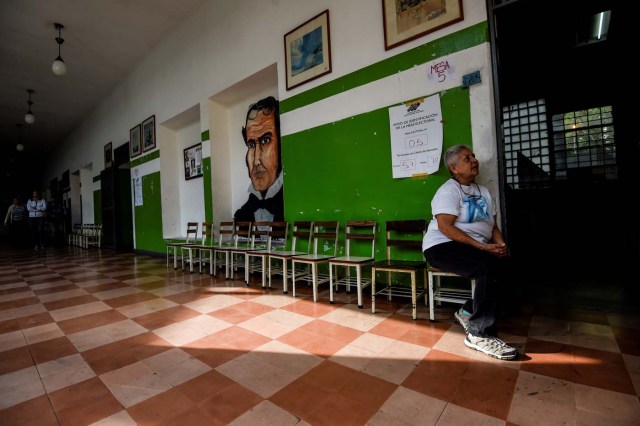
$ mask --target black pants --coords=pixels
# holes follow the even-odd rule
[[[44,221],[44,217],[30,217],[29,222],[32,240],[36,247],[43,247]]]
[[[10,237],[11,245],[16,248],[23,248],[29,245],[29,236],[27,224],[27,220],[22,220],[20,221],[13,221],[10,226]]]
[[[471,279],[476,279],[476,286],[472,301],[468,301],[465,305],[465,309],[472,313],[469,322],[469,332],[476,336],[493,337],[497,335],[496,325],[497,313],[497,285],[498,271],[501,259],[489,253],[459,242],[451,241],[434,246],[424,251],[425,257],[431,266]]]

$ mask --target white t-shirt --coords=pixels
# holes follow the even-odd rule
[[[494,225],[494,217],[496,213],[496,207],[487,188],[473,183],[469,186],[461,185],[453,179],[449,179],[438,189],[431,202],[433,218],[430,223],[423,239],[422,251],[438,244],[453,241],[438,230],[436,214],[448,214],[456,216],[455,226],[476,240],[482,243],[487,243],[491,238]]]

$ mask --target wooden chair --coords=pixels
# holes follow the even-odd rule
[[[293,223],[291,249],[289,250],[275,250],[269,253],[268,262],[268,271],[269,287],[271,287],[271,281],[272,275],[282,275],[283,283],[283,293],[288,294],[288,278],[293,276],[290,268],[289,270],[290,259],[294,255],[308,254],[311,246],[311,239],[314,223],[311,221],[296,221]],[[304,271],[299,271],[299,275],[304,274]]]
[[[346,225],[346,232],[345,236],[346,244],[346,255],[334,258],[329,260],[330,283],[330,303],[334,302],[334,285],[337,290],[339,285],[346,285],[346,292],[350,292],[351,286],[355,285],[357,290],[358,308],[363,308],[362,290],[371,284],[370,280],[362,279],[362,267],[373,264],[375,253],[375,243],[376,221],[348,221]],[[334,282],[334,270],[337,278],[338,266],[343,266],[346,270],[346,276]],[[358,248],[367,250],[367,256],[357,256],[353,254],[357,252]],[[355,268],[356,278],[350,276],[351,268]]]
[[[187,263],[189,263],[190,271],[192,273],[194,264],[198,262],[199,268],[199,273],[202,273],[202,263],[207,260],[202,255],[206,253],[210,259],[213,252],[214,234],[214,227],[213,223],[206,222],[202,222],[201,235],[200,241],[198,243],[181,247],[182,261],[182,268],[184,271],[184,265],[185,251],[187,254]],[[210,270],[212,270],[212,261],[210,261]]]
[[[218,242],[214,244],[212,258],[213,256],[213,276],[217,275],[218,264],[220,263],[224,255],[225,278],[229,278],[229,272],[228,268],[229,262],[229,249],[233,246],[235,238],[234,237],[234,222],[230,221],[222,221],[219,223],[218,238]]]
[[[317,302],[318,286],[321,284],[330,282],[330,278],[329,274],[324,274],[320,275],[318,269],[319,265],[328,264],[330,260],[336,256],[339,230],[339,221],[319,221],[314,223],[312,238],[313,253],[309,254],[295,255],[291,256],[292,268],[292,276],[293,296],[295,299],[296,281],[296,268],[297,264],[307,265],[312,273],[297,277],[310,283],[313,288],[313,301]],[[321,244],[327,254],[322,254],[317,251]],[[329,250],[325,250],[328,246]]]
[[[247,251],[245,259],[245,281],[248,286],[250,274],[256,272],[260,272],[262,277],[261,282],[262,287],[265,288],[267,271],[266,265],[268,257],[271,253],[277,253],[283,251],[287,242],[288,230],[288,222],[281,221],[275,222],[266,222],[266,230],[262,222],[258,222],[254,223],[254,230],[252,234],[254,241],[253,245],[256,250]]]
[[[93,224],[91,234],[87,238],[85,244],[87,248],[94,246],[98,248],[102,247],[101,246],[102,230],[102,224]]]
[[[253,250],[251,237],[252,227],[252,222],[248,221],[240,221],[234,222],[233,239],[233,246],[228,249],[229,256],[228,257],[229,262],[227,266],[228,271],[227,276],[233,280],[235,270],[239,268],[244,268],[245,263],[244,259],[245,253],[249,250]],[[242,261],[237,260],[241,257]]]
[[[426,219],[417,220],[386,221],[386,259],[372,263],[372,313],[375,313],[375,295],[380,294],[386,294],[389,302],[393,296],[406,297],[411,297],[413,319],[417,319],[417,298],[424,295],[426,300],[427,265],[425,260],[406,260],[410,258],[419,256],[423,259],[422,250],[422,238],[426,232],[427,224]],[[401,273],[410,275],[411,287],[393,285],[391,273]],[[376,272],[387,272],[387,284],[385,288],[376,291]],[[416,279],[418,272],[424,275],[423,287],[418,294]]]
[[[166,248],[167,266],[168,268],[169,262],[170,251],[173,253],[173,262],[174,270],[177,269],[177,253],[183,245],[188,245],[195,244],[198,237],[199,226],[198,222],[188,222],[187,224],[186,239],[179,241],[174,240],[166,243]]]
[[[430,321],[435,321],[435,303],[446,302],[464,304],[468,299],[472,299],[476,284],[476,279],[470,279],[470,288],[468,289],[441,285],[441,277],[454,277],[463,278],[454,273],[441,270],[428,265],[427,269],[429,293]]]

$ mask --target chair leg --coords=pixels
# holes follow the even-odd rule
[[[333,270],[332,265],[329,265],[329,274],[330,294],[330,304],[334,304],[334,285]],[[335,267],[336,267],[337,270],[337,264]]]
[[[295,280],[296,282],[295,275],[295,262],[296,261],[292,260],[292,294],[294,299],[295,297]],[[283,269],[284,271],[284,268]]]
[[[372,268],[371,289],[371,309],[372,313],[375,313],[375,298],[376,290],[375,292],[376,276],[376,272],[375,268]]]
[[[361,269],[360,265],[356,265],[355,267],[356,269],[356,273],[357,293],[358,307],[359,309],[363,309],[362,291],[361,274]]]
[[[434,321],[435,317],[434,306],[434,277],[433,275],[430,271],[428,274],[428,283],[429,305],[429,313],[430,321]]]
[[[282,265],[283,271],[283,294],[287,294],[288,292],[288,278],[287,263],[288,263],[286,258],[282,258],[282,262],[283,266]]]
[[[249,283],[249,267],[250,263],[249,258],[250,256],[245,254],[245,283],[248,287]]]
[[[317,263],[313,263],[312,265],[311,263],[312,275],[313,295],[313,302],[317,302],[318,285],[317,278],[317,271],[318,267]]]
[[[416,276],[415,271],[411,271],[411,289],[412,311],[412,317],[414,320],[417,318],[417,314],[416,281]]]

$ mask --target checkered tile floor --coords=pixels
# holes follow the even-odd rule
[[[626,316],[587,311],[561,311],[561,315],[542,306],[529,307],[524,313],[501,319],[502,339],[518,347],[523,354],[519,361],[498,361],[464,346],[462,329],[452,321],[453,307],[439,308],[437,322],[427,321],[428,308],[420,304],[418,320],[412,320],[406,298],[390,303],[377,299],[377,314],[356,308],[355,296],[341,291],[335,304],[329,304],[326,286],[317,304],[311,300],[310,291],[298,285],[297,298],[282,293],[279,281],[272,290],[263,290],[256,282],[247,288],[238,274],[235,281],[167,269],[163,259],[107,251],[49,248],[44,252],[0,252],[0,423],[4,425],[156,425],[292,425],[297,423],[316,425],[581,424],[640,425],[640,315]]]

